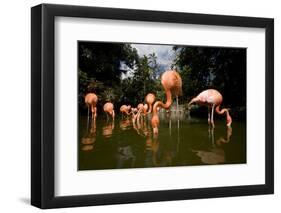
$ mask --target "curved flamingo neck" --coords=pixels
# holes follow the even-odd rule
[[[148,113],[147,109],[144,107],[143,110],[143,114],[145,117]]]
[[[125,110],[126,115],[130,115],[131,114],[127,111],[129,110]]]
[[[223,114],[226,113],[226,118],[227,126],[230,127],[232,122],[232,119],[229,113],[229,110],[225,108],[221,109],[222,110],[219,109],[220,105],[218,105],[215,110],[217,110],[215,111],[219,114]]]
[[[147,105],[149,106],[149,110],[148,110],[147,114],[150,114],[152,111],[152,104],[150,103]]]
[[[170,90],[166,90],[166,102],[165,104],[161,101],[154,102],[156,103],[153,105],[153,115],[156,115],[157,113],[157,108],[160,107],[166,109],[168,109],[172,103],[172,95]]]
[[[188,104],[188,108],[189,107],[194,103],[197,103],[198,101],[198,97],[193,98]]]
[[[224,114],[225,113],[229,115],[229,113],[227,109],[225,108],[224,108],[220,110],[219,106],[220,108],[220,106],[219,104],[216,108],[216,112],[219,114]]]

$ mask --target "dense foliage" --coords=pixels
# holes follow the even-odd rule
[[[81,112],[85,106],[83,99],[85,94],[89,92],[95,92],[99,98],[98,107],[100,107],[107,101],[113,101],[117,109],[122,104],[130,104],[134,106],[143,101],[146,94],[152,92],[156,94],[158,99],[165,99],[165,95],[161,85],[159,73],[162,73],[161,66],[157,61],[156,53],[140,56],[136,49],[129,44],[115,43],[79,42],[78,46],[79,52],[79,103]],[[236,48],[193,47],[174,46],[175,59],[172,65],[181,75],[183,83],[183,95],[180,99],[180,104],[185,104],[194,96],[203,90],[210,88],[214,88],[220,91],[224,98],[224,105],[229,107],[238,109],[238,111],[245,111],[246,101],[246,49]]]
[[[245,106],[246,100],[246,49],[222,48],[194,47],[174,47],[176,54],[175,64],[181,74],[184,84],[183,91],[185,99],[189,99],[203,90],[210,88],[216,89],[222,93],[224,98],[224,104],[235,106]]]

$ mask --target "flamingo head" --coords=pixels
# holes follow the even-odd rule
[[[227,113],[226,118],[227,127],[231,127],[232,119],[228,111],[231,109],[227,109]]]
[[[148,104],[144,104],[144,110],[148,110]]]
[[[192,104],[197,103],[200,101],[198,97],[196,97],[192,99],[188,104],[188,108],[190,111]]]

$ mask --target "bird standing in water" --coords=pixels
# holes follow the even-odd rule
[[[159,122],[158,108],[160,107],[165,109],[169,109],[172,103],[172,95],[176,96],[177,102],[177,111],[178,109],[178,96],[182,95],[182,80],[178,72],[174,70],[170,70],[164,72],[161,77],[161,83],[165,91],[166,95],[166,101],[165,105],[162,101],[156,101],[154,105],[153,106],[153,113],[151,121],[151,123],[153,130],[153,132],[156,136],[158,133],[158,128],[160,121]]]
[[[114,121],[115,115],[114,109],[114,105],[110,102],[108,102],[104,104],[103,109],[107,116],[107,120],[108,120],[108,116],[111,116],[113,121]]]
[[[148,105],[148,110],[147,114],[150,114],[152,111],[153,104],[155,101],[155,95],[152,93],[148,93],[145,98],[145,100]]]
[[[90,116],[90,113],[89,113],[91,109],[92,115],[92,119],[96,119],[97,115],[97,109],[96,107],[98,99],[97,95],[94,93],[88,93],[85,97],[85,104],[87,105],[88,109],[88,120]]]
[[[123,117],[124,114],[128,116],[130,115],[131,106],[129,105],[123,105],[120,107],[120,111],[122,115],[122,119]]]
[[[208,123],[213,127],[215,127],[214,122],[214,118],[213,120],[214,115],[214,111],[221,115],[225,113],[226,115],[226,123],[227,127],[231,127],[232,119],[229,113],[229,109],[223,108],[224,109],[220,109],[220,106],[223,100],[221,93],[214,89],[207,89],[202,92],[194,98],[188,103],[188,107],[190,108],[192,104],[195,104],[204,105],[208,107]]]

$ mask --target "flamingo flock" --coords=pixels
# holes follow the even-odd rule
[[[173,102],[174,97],[176,99],[177,113],[178,111],[178,97],[182,95],[182,80],[180,75],[177,71],[173,70],[168,70],[163,73],[161,77],[161,83],[166,95],[166,102],[159,100],[156,101],[156,96],[152,93],[148,93],[145,97],[143,103],[139,103],[135,108],[130,105],[123,105],[120,107],[120,111],[122,118],[131,119],[134,127],[137,130],[140,123],[146,118],[151,118],[150,123],[153,130],[153,135],[158,135],[158,129],[160,124],[159,113],[160,108],[167,110],[169,110]],[[220,115],[225,114],[226,118],[226,126],[231,128],[232,119],[229,112],[229,109],[225,108],[220,109],[223,99],[222,95],[217,90],[213,89],[208,89],[201,92],[188,103],[188,110],[190,110],[192,105],[195,104],[207,106],[208,110],[208,122],[209,126],[213,128],[215,127],[214,120],[214,112]],[[85,97],[85,103],[88,108],[88,120],[92,119],[95,122],[97,115],[97,107],[98,98],[95,93],[88,93]],[[115,118],[114,104],[110,102],[106,102],[103,107],[104,112],[107,117],[107,122],[110,118],[113,122]]]

